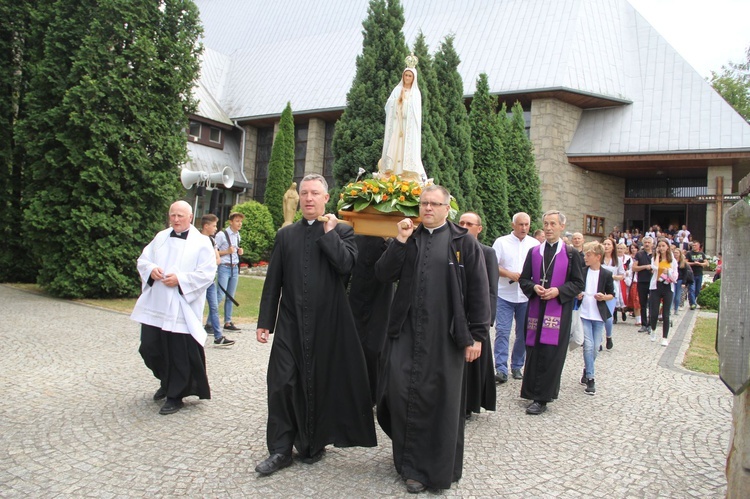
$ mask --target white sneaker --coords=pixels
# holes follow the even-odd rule
[[[652,330],[650,333],[650,341],[654,342],[655,340],[656,342],[656,335],[655,331]]]
[[[663,338],[661,342],[661,346],[668,346],[669,342],[670,341],[666,338]]]

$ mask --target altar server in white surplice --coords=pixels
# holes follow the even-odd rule
[[[183,201],[177,201],[170,206],[169,215],[171,228],[160,231],[145,248],[138,260],[137,267],[142,280],[142,292],[131,315],[132,319],[142,324],[140,353],[146,365],[160,381],[160,387],[153,396],[154,400],[166,399],[159,414],[172,414],[183,407],[183,397],[195,395],[202,399],[210,399],[210,390],[206,374],[204,344],[207,335],[202,324],[206,290],[213,281],[217,268],[214,249],[210,240],[191,224],[193,215],[190,205]]]

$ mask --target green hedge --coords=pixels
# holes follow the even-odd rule
[[[232,210],[244,214],[245,218],[240,232],[241,236],[241,245],[244,251],[242,260],[249,263],[256,263],[262,260],[268,260],[273,244],[276,232],[271,214],[266,206],[255,201],[250,201],[233,206]]]
[[[719,311],[721,279],[703,288],[698,295],[697,302],[702,308]]]

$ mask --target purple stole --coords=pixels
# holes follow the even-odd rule
[[[547,300],[540,334],[537,335],[540,309],[542,299],[536,293],[529,300],[526,339],[526,345],[534,347],[538,335],[540,344],[553,345],[558,346],[562,312],[562,305],[558,299]],[[565,243],[559,242],[563,246],[554,259],[551,271],[550,287],[561,287],[565,282],[569,260]],[[534,283],[540,283],[542,276],[542,269],[544,262],[544,248],[546,243],[542,243],[538,248],[534,248],[531,253],[532,263],[532,278]]]

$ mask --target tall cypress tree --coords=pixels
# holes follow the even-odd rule
[[[418,57],[419,61],[417,69],[418,73],[418,83],[422,98],[422,160],[428,178],[433,178],[435,183],[441,185],[441,173],[445,160],[444,156],[446,127],[444,118],[445,114],[440,93],[440,88],[435,71],[434,63],[422,32],[420,31],[414,45],[414,54]]]
[[[33,253],[40,261],[38,282],[53,294],[66,297],[135,295],[141,287],[133,264],[142,248],[164,224],[166,209],[180,194],[177,166],[186,160],[185,131],[188,113],[195,108],[190,94],[199,69],[197,40],[200,33],[198,10],[191,1],[183,0],[84,0],[80,2],[59,1],[52,5],[55,23],[48,32],[40,72],[29,92],[29,111],[24,134],[35,143],[29,166],[31,179],[25,221],[41,238],[34,238]]]
[[[26,114],[23,101],[33,65],[40,55],[43,30],[33,34],[34,18],[39,26],[43,21],[36,12],[35,2],[0,2],[0,131],[0,215],[0,237],[4,243],[0,247],[0,281],[33,282],[36,275],[36,267],[29,256],[28,241],[24,234],[26,228],[22,222],[23,210],[22,205],[24,180],[23,173],[24,155],[23,142],[18,140],[18,121]]]
[[[368,9],[368,16],[363,22],[363,50],[356,60],[356,73],[352,86],[348,92],[346,109],[336,125],[332,146],[335,159],[333,170],[335,185],[341,187],[355,178],[360,167],[369,172],[375,171],[382,152],[385,115],[384,107],[391,90],[400,80],[408,51],[402,31],[404,23],[403,8],[398,0],[371,0]],[[332,202],[337,201],[333,195]]]
[[[505,163],[507,168],[508,182],[508,213],[526,212],[530,216],[532,223],[536,228],[541,221],[541,193],[539,177],[535,162],[532,143],[525,130],[525,123],[522,106],[517,101],[512,108],[512,117],[508,121],[504,106],[501,110],[501,116],[505,117],[504,146]]]
[[[286,107],[282,113],[279,124],[279,129],[274,141],[268,167],[268,179],[264,199],[264,203],[268,208],[273,220],[274,228],[280,228],[284,221],[283,214],[283,198],[294,177],[294,150],[295,146],[294,125],[291,104],[287,103]]]
[[[497,112],[497,98],[490,95],[487,75],[483,72],[478,78],[469,116],[471,128],[474,164],[478,185],[477,192],[482,201],[484,214],[483,229],[484,240],[491,242],[498,237],[507,233],[510,228],[510,220],[508,212],[507,174],[503,156],[501,133]]]
[[[474,172],[471,145],[471,132],[463,94],[463,83],[458,70],[460,59],[453,45],[453,37],[448,35],[435,56],[435,62],[437,78],[441,85],[441,92],[443,104],[445,109],[446,139],[447,149],[445,154],[446,164],[440,176],[443,185],[454,194],[459,204],[461,211],[474,211],[482,215],[482,203],[477,193],[477,182]]]

